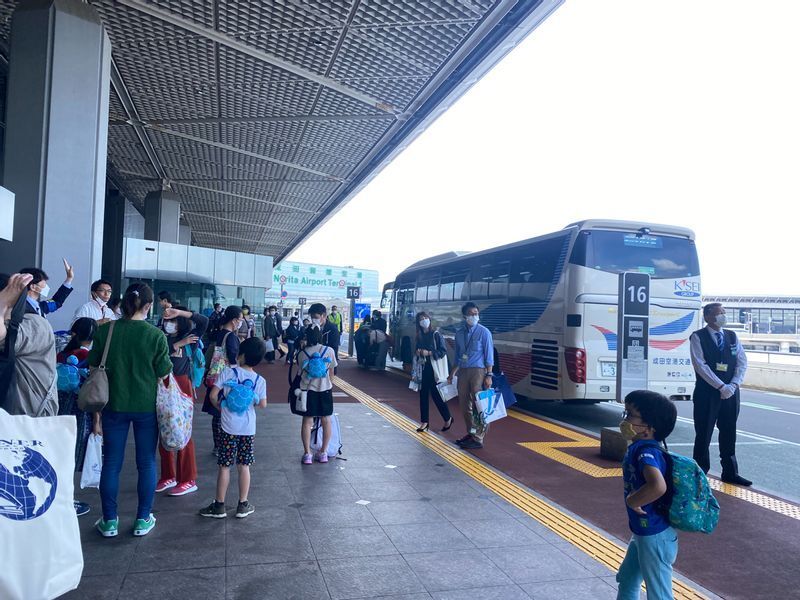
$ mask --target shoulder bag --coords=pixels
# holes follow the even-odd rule
[[[109,398],[109,388],[108,379],[106,371],[106,364],[107,356],[111,342],[116,321],[112,321],[109,326],[109,331],[99,367],[90,367],[89,375],[79,391],[77,402],[79,408],[86,412],[97,412],[102,410],[108,402]]]

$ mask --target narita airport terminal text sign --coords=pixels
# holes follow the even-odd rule
[[[301,296],[310,299],[344,298],[347,290],[354,287],[361,288],[361,297],[375,297],[379,296],[377,271],[352,267],[340,267],[289,262],[282,262],[275,269],[273,273],[273,280],[274,288],[286,290],[287,294],[287,301],[291,302]]]
[[[635,272],[620,273],[619,282],[617,343],[617,401],[622,403],[629,392],[640,389],[648,389],[648,356],[649,334],[650,292],[650,274]]]

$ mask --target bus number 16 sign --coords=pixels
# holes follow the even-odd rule
[[[635,272],[620,273],[619,281],[617,365],[617,401],[622,402],[627,394],[638,389],[648,389],[648,358],[650,295],[650,274]]]

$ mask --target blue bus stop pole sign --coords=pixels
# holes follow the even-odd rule
[[[616,396],[617,402],[623,402],[626,395],[632,391],[640,389],[648,389],[648,367],[650,292],[650,274],[635,272],[626,272],[619,275],[617,343]]]

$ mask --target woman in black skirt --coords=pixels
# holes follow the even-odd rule
[[[297,363],[301,370],[301,382],[300,387],[301,393],[306,394],[306,411],[302,413],[301,437],[304,449],[302,464],[311,465],[315,459],[322,463],[328,463],[328,456],[325,450],[320,451],[317,455],[312,457],[310,444],[312,426],[315,417],[320,417],[323,430],[323,441],[322,448],[327,450],[331,437],[331,416],[333,412],[333,400],[331,376],[338,363],[333,348],[322,346],[320,327],[311,325],[304,332],[305,347],[297,353]],[[311,364],[315,353],[319,354],[318,360],[326,361],[327,366],[322,377],[313,377],[313,368]]]
[[[430,316],[424,311],[418,313],[416,317],[417,330],[416,345],[417,360],[424,360],[422,379],[419,385],[421,425],[416,430],[423,433],[429,429],[429,397],[432,397],[444,421],[444,425],[441,431],[448,431],[454,422],[447,405],[442,399],[439,392],[431,361],[446,358],[447,352],[444,338],[438,331],[432,328]]]

